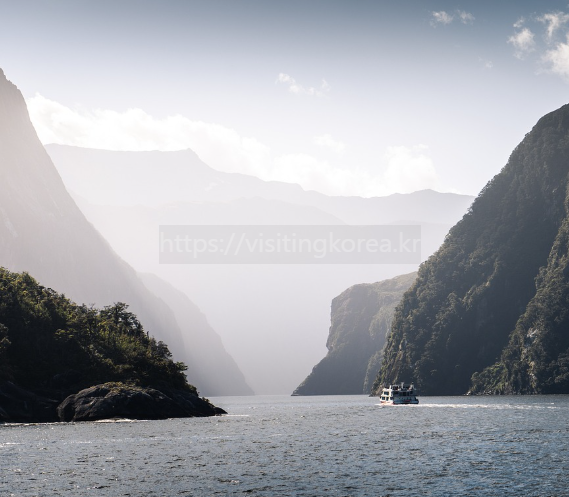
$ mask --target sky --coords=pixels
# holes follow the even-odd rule
[[[210,0],[97,0],[0,0],[0,68],[22,91],[42,142],[121,150],[173,150],[191,148],[208,164],[219,170],[252,174],[264,179],[293,182],[330,195],[376,196],[430,189],[474,195],[505,165],[511,152],[541,116],[569,102],[569,1],[468,1]]]

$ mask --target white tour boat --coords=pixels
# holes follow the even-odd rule
[[[418,404],[419,402],[414,393],[414,384],[404,384],[403,382],[398,385],[391,385],[387,388],[384,388],[380,397],[381,404],[392,405]]]

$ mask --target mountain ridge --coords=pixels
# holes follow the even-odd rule
[[[194,201],[204,200],[209,202],[233,200],[244,198],[258,197],[285,201],[291,203],[316,207],[337,217],[348,224],[357,224],[369,220],[368,224],[381,224],[387,219],[392,220],[391,216],[382,216],[382,210],[387,205],[392,209],[405,213],[400,218],[447,224],[456,222],[454,210],[465,211],[472,201],[472,196],[446,192],[438,192],[428,189],[406,194],[397,193],[380,197],[332,196],[311,190],[305,190],[298,184],[275,181],[266,181],[251,175],[218,171],[206,164],[190,149],[175,151],[140,151],[130,152],[93,149],[65,145],[47,144],[46,148],[69,189],[88,200],[94,202],[84,192],[86,184],[77,173],[86,174],[90,177],[89,186],[106,184],[111,172],[123,181],[134,181],[134,196],[129,199],[130,205],[149,203],[148,185],[152,184],[152,204],[170,203],[174,200],[187,201],[189,197]],[[106,205],[125,205],[125,191],[117,187],[107,195]],[[436,197],[453,200],[433,209],[432,200]],[[164,182],[165,173],[175,177],[176,181]],[[153,168],[152,163],[160,156],[160,169]],[[410,208],[405,206],[413,203],[409,200],[414,198],[419,206]]]
[[[397,309],[381,370],[374,384],[374,393],[384,384],[400,381],[414,381],[424,394],[505,393],[536,393],[569,392],[567,369],[567,332],[555,322],[566,319],[562,304],[567,288],[567,274],[564,270],[567,253],[567,203],[569,160],[569,105],[543,116],[512,153],[505,167],[483,189],[465,216],[450,231],[441,248],[420,267],[417,281],[405,294]]]
[[[47,286],[55,288],[79,302],[101,306],[126,301],[153,335],[169,344],[177,360],[187,361],[183,339],[172,310],[145,287],[132,267],[116,255],[109,244],[85,217],[68,193],[62,180],[45,149],[41,144],[30,120],[25,101],[17,86],[8,80],[2,71],[0,82],[0,265],[17,272],[27,271]]]
[[[449,229],[464,213],[473,197],[427,191],[374,198],[328,197],[320,193],[303,191],[298,185],[263,181],[257,178],[219,172],[205,166],[193,152],[115,152],[51,145],[46,146],[67,187],[79,198],[82,210],[121,256],[141,272],[156,274],[184,292],[208,316],[208,320],[221,337],[227,349],[239,364],[252,390],[262,394],[290,394],[302,381],[326,353],[325,344],[330,321],[329,306],[332,299],[347,288],[357,283],[379,281],[416,270],[417,265],[337,265],[319,268],[309,265],[301,267],[225,265],[221,267],[193,264],[173,266],[157,264],[155,236],[160,225],[233,224],[307,225],[420,224],[422,232],[421,250],[424,258],[437,249]],[[101,195],[99,185],[107,185],[111,176],[116,180],[108,194]],[[219,312],[222,301],[224,312]]]

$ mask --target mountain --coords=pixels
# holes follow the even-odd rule
[[[188,356],[188,367],[187,374],[208,396],[253,395],[253,391],[248,386],[243,375],[232,357],[227,353],[219,336],[210,326],[205,315],[198,308],[185,294],[163,280],[152,274],[141,274],[140,276],[145,285],[155,294],[163,298],[174,312],[179,327],[186,345],[186,352]]]
[[[0,265],[17,272],[27,271],[48,287],[56,288],[78,302],[102,306],[118,302],[127,302],[153,336],[167,343],[173,349],[176,360],[189,362],[183,338],[173,313],[167,304],[148,290],[131,267],[118,257],[101,235],[87,220],[68,193],[49,156],[40,142],[29,118],[25,102],[20,92],[0,71]]]
[[[0,264],[14,271],[27,271],[45,284],[63,291],[77,301],[102,305],[116,301],[129,302],[150,330],[161,339],[168,341],[173,348],[183,347],[183,343],[174,323],[171,313],[164,304],[153,296],[138,279],[133,269],[115,255],[108,244],[86,219],[67,192],[51,160],[41,144],[29,119],[24,99],[18,89],[6,79],[2,71],[0,78],[0,213],[3,222],[0,225]]]
[[[374,380],[380,368],[383,350],[388,336],[395,308],[404,293],[417,277],[415,272],[376,283],[355,285],[345,291],[332,301],[331,312],[331,325],[327,343],[328,354],[315,366],[309,376],[296,388],[293,395],[316,395],[369,394]]]
[[[136,316],[122,303],[98,309],[84,305],[78,306],[63,295],[41,285],[27,273],[12,273],[0,267],[0,421],[25,422],[96,420],[119,416],[140,419],[165,419],[169,417],[183,417],[213,415],[221,412],[208,402],[200,398],[194,386],[188,384],[184,374],[185,364],[172,362],[168,346],[149,336]]]
[[[473,201],[471,196],[425,190],[407,194],[395,194],[383,197],[330,196],[313,191],[305,191],[299,185],[275,181],[265,181],[250,175],[217,171],[206,164],[191,150],[171,151],[126,152],[89,149],[62,145],[48,144],[46,148],[69,190],[94,204],[122,206],[144,205],[153,206],[183,202],[225,203],[233,200],[257,198],[280,201],[299,206],[313,207],[334,217],[347,224],[390,224],[403,220],[434,224],[455,224],[458,215],[462,215]]]
[[[421,226],[421,252],[424,259],[439,247],[451,226],[461,218],[473,199],[468,196],[427,191],[378,198],[334,197],[304,190],[297,185],[278,182],[267,182],[251,176],[216,171],[204,163],[190,150],[171,152],[116,152],[48,144],[47,149],[69,190],[86,216],[112,245],[119,255],[141,272],[155,274],[180,290],[199,306],[223,341],[225,348],[238,363],[249,385],[259,394],[290,394],[326,354],[325,342],[330,322],[330,301],[347,288],[358,283],[380,281],[417,270],[419,264],[284,265],[193,264],[179,265],[160,264],[157,255],[157,236],[159,225],[309,225],[416,224]]]
[[[440,249],[421,266],[416,282],[405,295],[397,308],[382,367],[374,385],[374,393],[383,384],[399,381],[414,381],[422,394],[504,393],[569,393],[569,305],[568,229],[569,225],[568,178],[569,168],[569,105],[542,117],[512,153],[506,166],[487,184],[462,220],[452,228]]]

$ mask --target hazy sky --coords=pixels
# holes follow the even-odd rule
[[[569,6],[567,1],[405,1],[265,0],[187,1],[103,0],[0,0],[0,66],[24,93],[42,141],[124,150],[193,148],[206,162],[217,169],[255,174],[263,178],[289,181],[330,194],[381,195],[427,188],[476,194],[506,162],[511,151],[541,116],[569,101]]]

